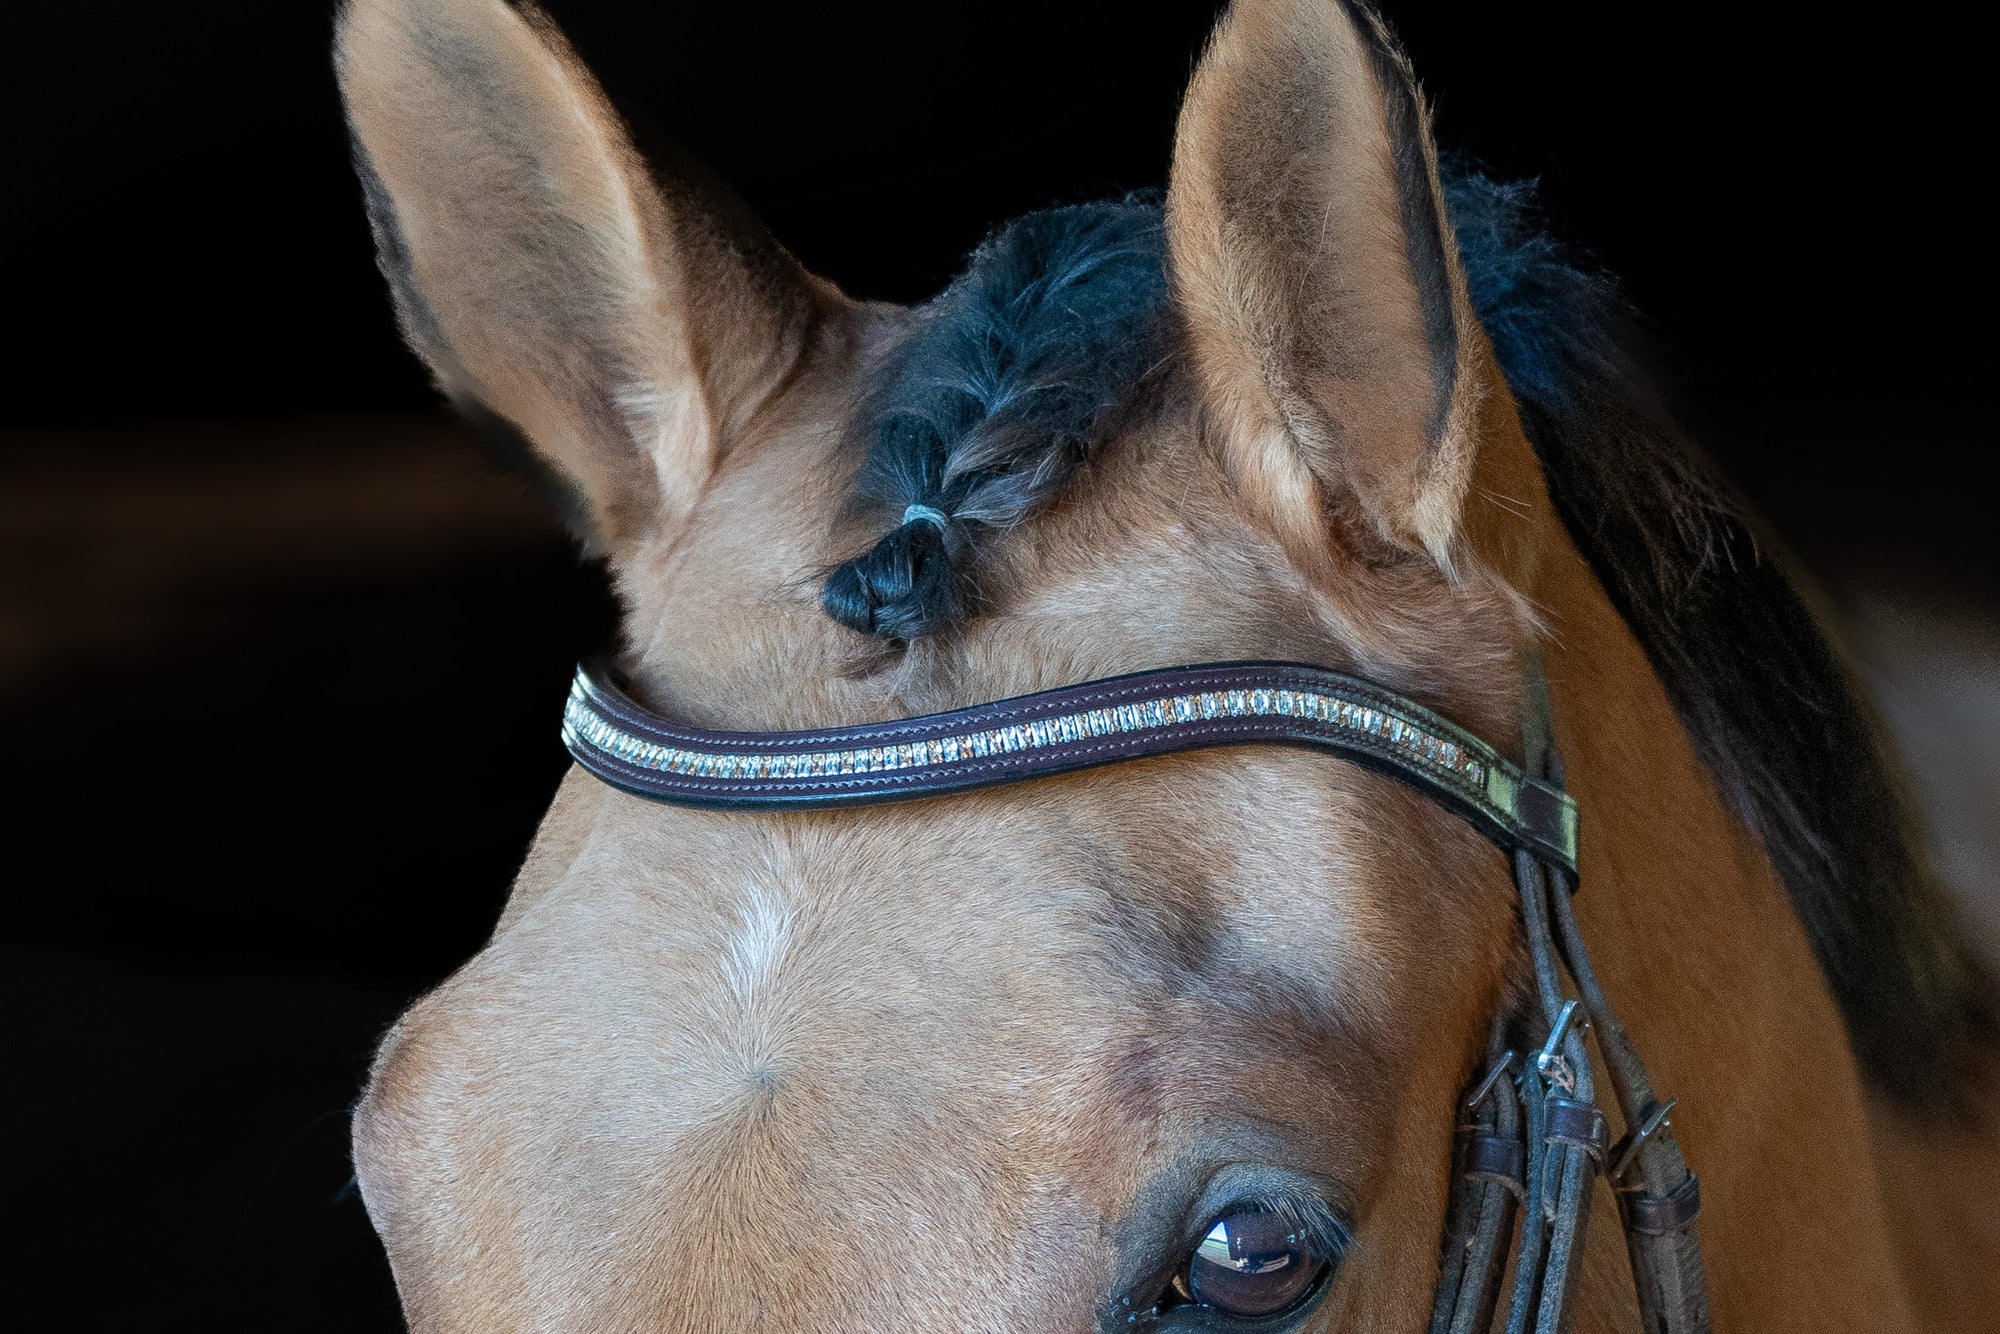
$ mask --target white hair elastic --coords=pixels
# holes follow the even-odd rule
[[[902,523],[906,525],[919,521],[931,523],[941,531],[945,530],[949,522],[948,516],[936,508],[918,503],[913,503],[907,507],[902,516]]]

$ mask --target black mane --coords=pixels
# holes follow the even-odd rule
[[[1953,909],[1928,875],[1871,713],[1807,605],[1758,542],[1745,512],[1672,424],[1636,354],[1635,321],[1612,281],[1548,235],[1531,184],[1501,184],[1461,167],[1448,172],[1446,199],[1474,302],[1568,530],[1648,656],[1725,800],[1764,844],[1838,1000],[1853,1048],[1873,1083],[1903,1101],[1950,1107],[1969,1086],[1980,1048],[2000,1037],[2000,1003],[1956,930]],[[871,438],[859,502],[908,519],[829,577],[824,601],[836,619],[866,633],[907,639],[965,614],[976,528],[1014,525],[1054,493],[1161,355],[1168,301],[1158,206],[1130,200],[1034,214],[995,233],[962,277],[928,308],[862,418]]]
[[[1980,1049],[2000,1035],[2000,1004],[1955,927],[1953,908],[1929,875],[1870,709],[1798,591],[1758,544],[1752,522],[1672,423],[1635,354],[1634,319],[1610,279],[1550,238],[1541,221],[1532,184],[1497,184],[1474,171],[1456,169],[1445,189],[1474,301],[1568,530],[1645,651],[1724,798],[1762,842],[1784,884],[1843,1012],[1851,1043],[1874,1084],[1907,1103],[1948,1103],[1968,1086]]]

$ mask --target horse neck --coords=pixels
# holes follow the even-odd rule
[[[1543,653],[1566,780],[1582,811],[1578,915],[1610,997],[1650,1065],[1662,1097],[1679,1097],[1675,1128],[1703,1186],[1702,1234],[1717,1328],[1912,1328],[1871,1163],[1866,1097],[1833,997],[1784,890],[1761,846],[1726,807],[1641,648],[1553,513],[1532,452],[1511,421],[1482,474],[1530,509],[1511,545],[1482,553],[1512,578],[1527,578],[1545,625]],[[1584,1304],[1603,1328],[1620,1328],[1632,1302],[1616,1227],[1594,1228]]]

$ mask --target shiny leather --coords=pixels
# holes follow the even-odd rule
[[[1566,867],[1575,867],[1576,810],[1567,793],[1526,774],[1483,741],[1425,708],[1358,678],[1298,663],[1243,662],[1172,668],[1095,681],[938,714],[852,726],[791,732],[739,732],[702,728],[653,714],[621,690],[604,664],[586,663],[578,669],[563,739],[578,763],[607,783],[636,795],[674,803],[735,809],[854,806],[908,800],[1027,780],[1140,758],[1236,744],[1287,744],[1330,750],[1419,787],[1509,849],[1525,848]],[[1003,754],[973,755],[862,772],[780,775],[763,766],[751,773],[677,773],[645,760],[645,745],[705,757],[796,757],[819,753],[911,747],[996,729],[1028,727],[1054,719],[1215,692],[1308,693],[1347,702],[1449,744],[1482,767],[1477,781],[1383,735],[1273,710],[1241,716],[1201,717],[1039,745]],[[609,723],[616,736],[605,740],[591,722]]]

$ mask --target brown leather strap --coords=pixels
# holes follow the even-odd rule
[[[1291,744],[1328,750],[1406,781],[1458,812],[1496,842],[1574,867],[1576,805],[1560,788],[1531,777],[1483,741],[1416,703],[1359,678],[1308,665],[1247,661],[1174,668],[1094,681],[953,711],[877,723],[795,732],[736,732],[702,728],[650,713],[624,693],[601,663],[580,666],[565,714],[563,740],[578,763],[604,781],[636,795],[677,804],[738,809],[846,806],[917,799],[1070,772],[1138,758],[1236,744]]]
[[[1459,1177],[1454,1185],[1429,1334],[1489,1334],[1512,1243],[1518,1206],[1525,1195],[1526,1150],[1519,1092],[1513,1078],[1519,1064],[1513,1053],[1504,1049],[1507,1016],[1498,1014],[1490,1028],[1488,1072],[1465,1101],[1471,1120],[1462,1139]]]
[[[1518,1193],[1525,1188],[1526,1151],[1518,1139],[1489,1135],[1473,1135],[1468,1138],[1464,1167],[1464,1176],[1500,1182]]]
[[[1583,1150],[1599,1169],[1604,1168],[1608,1144],[1608,1125],[1596,1104],[1563,1097],[1551,1097],[1548,1101],[1546,1138],[1552,1143],[1562,1143],[1574,1145]]]
[[[1659,1236],[1688,1231],[1697,1219],[1701,1205],[1698,1176],[1690,1173],[1680,1185],[1664,1196],[1651,1194],[1641,1190],[1620,1192],[1619,1198],[1627,1229],[1651,1236]]]

